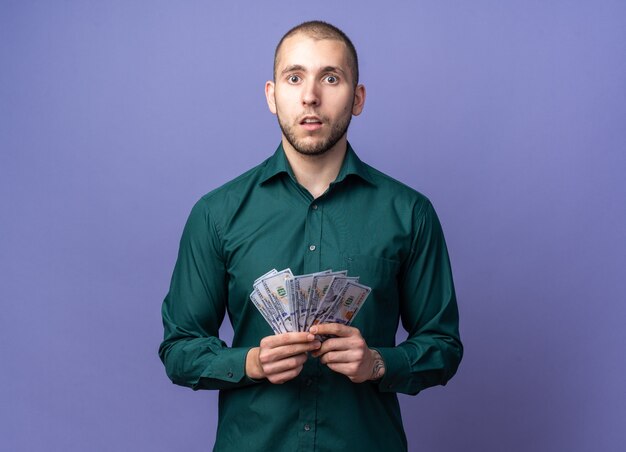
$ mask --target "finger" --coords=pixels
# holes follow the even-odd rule
[[[302,370],[303,366],[299,366],[299,367],[280,373],[267,376],[267,378],[271,383],[278,384],[282,384],[298,376]]]
[[[344,325],[336,323],[325,323],[321,324],[318,324],[310,328],[310,332],[313,334],[325,335],[329,335],[343,337],[347,337],[356,334],[360,334],[358,329]]]
[[[333,364],[344,363],[357,362],[359,359],[359,355],[357,351],[349,350],[345,351],[334,351],[326,353],[321,356],[320,361],[324,364]]]
[[[320,348],[314,355],[316,357],[333,350],[365,349],[367,345],[365,341],[359,332],[358,334],[352,335],[348,337],[339,337],[331,338],[325,341]]]
[[[265,337],[261,340],[260,346],[265,347],[272,348],[290,344],[311,342],[315,340],[315,336],[307,332],[292,332],[286,333],[273,335]]]
[[[350,340],[346,338],[330,338],[323,342],[318,350],[313,351],[312,354],[313,357],[318,357],[322,355],[331,351],[344,350],[348,350],[352,348]]]
[[[268,376],[283,373],[301,367],[307,361],[307,356],[304,352],[303,354],[292,356],[285,359],[280,360],[267,363],[262,363],[263,372]]]
[[[283,359],[287,357],[299,354],[318,350],[321,346],[321,341],[314,341],[309,343],[300,343],[282,346],[271,349],[267,349],[268,354],[275,360]]]
[[[302,354],[319,349],[322,344],[318,341],[314,341],[309,343],[298,343],[276,347],[274,348],[260,347],[259,356],[259,361],[263,364],[282,360],[291,356]]]

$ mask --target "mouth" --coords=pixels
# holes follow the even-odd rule
[[[307,115],[302,118],[299,123],[305,130],[309,131],[313,131],[317,130],[321,128],[323,124],[321,119],[317,116]]]

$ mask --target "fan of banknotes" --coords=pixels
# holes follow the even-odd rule
[[[349,326],[371,291],[370,287],[360,284],[357,277],[348,277],[346,271],[334,272],[330,269],[325,271],[306,275],[293,275],[290,269],[279,270],[273,269],[253,282],[254,289],[250,296],[252,302],[275,332],[280,333],[302,331],[308,331],[311,326],[320,323],[340,323]]]

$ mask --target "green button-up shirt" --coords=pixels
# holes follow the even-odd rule
[[[219,418],[215,451],[399,451],[408,449],[396,393],[416,394],[427,387],[446,383],[455,373],[463,353],[458,331],[458,312],[448,256],[440,224],[430,202],[424,196],[362,162],[349,145],[339,174],[325,194],[316,199],[296,181],[281,145],[267,161],[201,198],[192,209],[184,230],[170,288],[162,307],[165,336],[158,352],[173,383],[197,389],[220,389]],[[295,274],[307,274],[327,269],[346,270],[373,290],[351,325],[359,329],[369,347],[379,350],[387,371],[381,380],[356,384],[310,357],[298,377],[282,385],[252,380],[245,375],[245,354],[273,331],[248,298],[255,279],[273,268],[288,268]],[[217,335],[227,310],[235,334],[230,348]],[[409,336],[406,341],[395,345],[399,319]]]

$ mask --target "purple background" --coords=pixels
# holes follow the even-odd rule
[[[0,1],[0,282],[2,297],[0,330],[0,449],[8,451],[206,451],[212,447],[216,422],[216,392],[196,392],[171,385],[156,354],[162,335],[160,307],[168,286],[184,221],[195,200],[266,158],[280,141],[278,128],[264,101],[263,84],[271,76],[273,48],[284,31],[305,19],[322,18],[345,28],[360,52],[362,79],[368,90],[365,112],[354,120],[349,139],[364,160],[426,194],[434,202],[445,229],[456,280],[466,353],[458,373],[448,386],[401,399],[411,451],[626,451],[626,328],[626,4],[622,1],[462,1],[370,2],[274,2],[68,1],[46,2]]]

